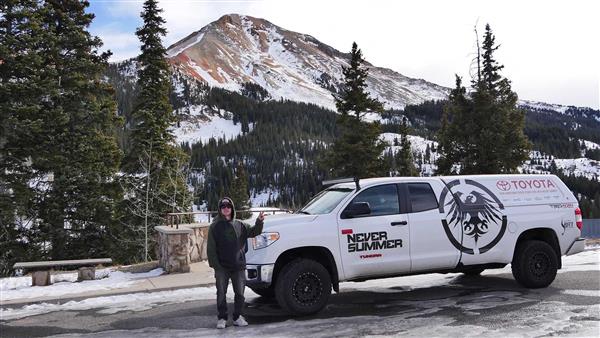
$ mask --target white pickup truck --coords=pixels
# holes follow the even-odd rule
[[[553,175],[474,175],[424,178],[401,177],[364,179],[336,184],[322,191],[297,213],[271,216],[266,219],[263,233],[250,241],[247,256],[247,285],[255,292],[266,297],[273,296],[284,310],[299,315],[315,313],[326,305],[332,289],[339,292],[339,283],[414,274],[460,272],[467,274],[480,274],[484,269],[501,268],[510,262],[515,280],[526,288],[542,288],[552,283],[561,264],[561,256],[582,252],[585,240],[581,237],[582,219],[576,198],[559,178]]]

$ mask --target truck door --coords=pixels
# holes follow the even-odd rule
[[[458,264],[460,252],[449,240],[443,226],[438,208],[438,199],[435,197],[440,195],[443,187],[439,182],[432,181],[428,182],[403,183],[400,188],[408,197],[408,220],[410,228],[410,253],[412,265],[411,272],[416,272],[440,269],[454,268]],[[461,227],[455,227],[451,229],[455,237],[460,238]]]
[[[354,197],[342,210],[348,210],[352,203],[365,202],[369,205],[370,213],[353,217],[346,217],[343,211],[338,215],[338,231],[340,250],[345,277],[349,279],[357,277],[396,274],[410,271],[409,231],[407,214],[401,214],[399,193],[397,184],[385,184],[367,188]]]

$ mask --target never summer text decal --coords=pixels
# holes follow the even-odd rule
[[[402,247],[402,239],[388,239],[388,234],[384,231],[379,232],[374,232],[351,234],[347,235],[348,248],[348,252],[359,252],[372,250],[391,249],[399,247]],[[369,256],[364,258],[370,258]]]

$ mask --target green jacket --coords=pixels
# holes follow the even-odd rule
[[[247,250],[247,240],[260,234],[263,229],[263,221],[257,219],[254,226],[236,219],[235,218],[235,210],[232,210],[232,220],[228,221],[224,218],[219,209],[219,215],[214,219],[209,228],[208,234],[207,251],[209,266],[216,270],[244,270],[246,267],[245,253]],[[235,224],[240,227],[240,233],[238,237],[234,228]]]

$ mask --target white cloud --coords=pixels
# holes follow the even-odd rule
[[[131,58],[137,56],[140,50],[140,44],[135,34],[120,31],[117,29],[109,27],[101,27],[92,31],[93,34],[101,38],[104,43],[102,50],[109,50],[113,53],[110,59],[112,61],[119,61]]]

